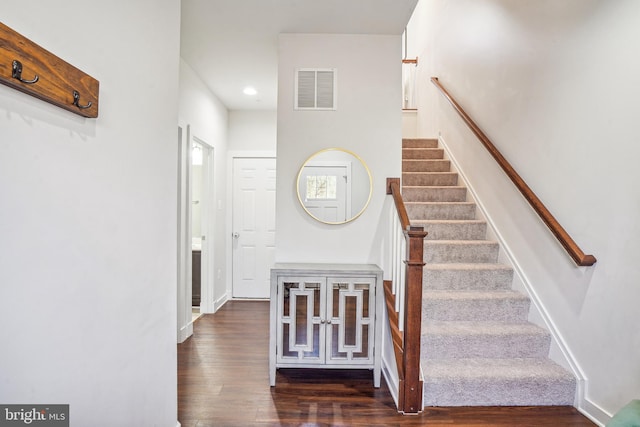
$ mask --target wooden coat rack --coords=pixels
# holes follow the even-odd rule
[[[8,86],[72,112],[88,118],[94,118],[98,117],[99,84],[98,80],[81,71],[0,22],[0,83]]]

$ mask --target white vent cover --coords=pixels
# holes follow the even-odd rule
[[[337,69],[319,69],[301,68],[296,70],[295,89],[295,103],[294,108],[297,110],[334,110],[337,108],[336,103],[337,73]]]

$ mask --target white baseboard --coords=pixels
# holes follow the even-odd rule
[[[193,335],[193,322],[189,322],[188,324],[184,326],[179,330],[178,337],[178,343],[182,343],[183,342],[192,335]]]
[[[227,293],[224,294],[214,302],[214,312],[217,312],[228,300]]]
[[[397,376],[392,374],[392,370],[389,367],[388,362],[383,356],[382,361],[382,374],[388,387],[390,393],[397,407],[398,405],[398,384],[399,380]],[[395,360],[393,363],[395,364]]]
[[[584,398],[580,403],[577,409],[584,415],[597,425],[603,427],[609,422],[613,415],[610,414],[598,405],[592,402],[588,398]]]

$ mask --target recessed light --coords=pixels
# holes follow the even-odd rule
[[[254,88],[250,86],[244,88],[243,93],[246,95],[250,95],[252,96],[257,94],[257,90]]]

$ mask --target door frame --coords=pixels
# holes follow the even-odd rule
[[[189,149],[191,140],[190,133],[190,125],[179,119],[178,124],[178,156],[177,191],[178,195],[177,206],[177,332],[177,342],[181,343],[193,334],[193,326],[191,320],[191,299],[192,295],[191,288],[191,207],[190,168],[191,158]]]
[[[228,152],[227,173],[227,185],[226,190],[227,196],[226,201],[228,208],[226,211],[226,220],[227,228],[225,247],[228,248],[228,256],[226,262],[226,271],[230,273],[227,274],[226,287],[226,291],[227,299],[233,299],[233,219],[233,190],[234,186],[233,177],[233,168],[234,160],[238,158],[273,158],[277,160],[276,150],[257,150],[237,151],[233,150]],[[243,298],[242,300],[251,300]]]
[[[191,125],[180,119],[178,123],[178,162],[177,185],[178,192],[177,210],[177,342],[181,343],[193,334],[192,307],[192,163],[192,148],[193,142],[199,143],[210,152],[209,167],[205,176],[208,198],[207,208],[203,210],[203,217],[209,219],[203,229],[207,236],[203,245],[203,254],[209,253],[201,258],[202,270],[201,281],[201,298],[200,313],[211,313],[215,311],[213,281],[214,262],[213,258],[214,222],[213,208],[215,199],[214,173],[215,165],[215,147],[195,135]]]

